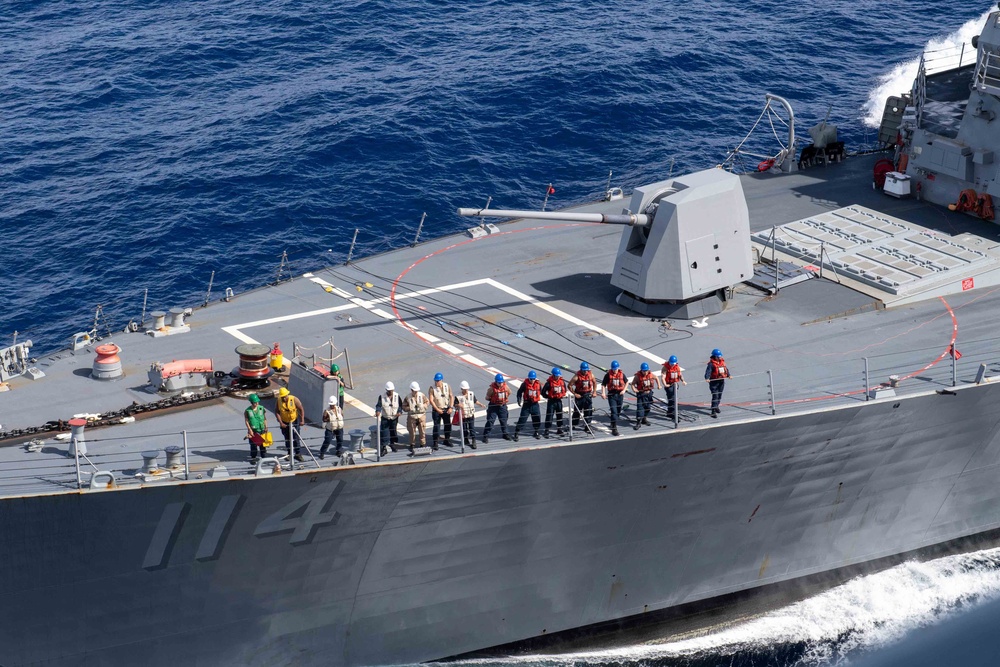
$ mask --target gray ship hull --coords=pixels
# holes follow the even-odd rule
[[[239,479],[7,499],[0,520],[0,665],[312,665],[377,665],[433,660],[713,600],[865,564],[1000,528],[998,386],[985,385],[763,420],[438,460],[326,470],[268,479]]]

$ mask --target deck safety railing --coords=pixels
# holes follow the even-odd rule
[[[957,350],[941,346],[843,359],[810,356],[808,375],[798,374],[793,357],[789,366],[735,374],[727,381],[719,418],[710,416],[710,393],[698,367],[686,369],[688,385],[676,387],[678,408],[673,419],[667,419],[668,407],[663,390],[656,391],[650,427],[643,427],[643,433],[664,433],[734,421],[792,415],[820,407],[840,407],[893,396],[899,398],[983,382],[1000,373],[997,339],[963,341]],[[6,462],[0,470],[0,496],[79,489],[90,492],[137,484],[147,485],[222,476],[257,476],[329,468],[332,459],[321,462],[318,457],[323,435],[317,427],[296,435],[301,446],[302,460],[285,456],[284,441],[276,428],[269,456],[281,458],[275,465],[250,463],[245,427],[143,435],[115,436],[112,430],[96,429],[84,434],[85,449],[70,439],[29,443],[23,460]],[[380,464],[378,423],[368,416],[345,419],[343,464]],[[609,437],[607,403],[595,396],[593,428],[576,431],[570,438],[584,444],[598,437]],[[463,444],[460,425],[453,427],[452,447],[443,447],[435,456],[471,453]],[[623,414],[628,424],[634,423],[635,402],[630,396]],[[519,448],[553,442],[522,436]],[[408,447],[404,428],[400,428],[400,447]],[[31,450],[50,455],[37,460]],[[477,417],[477,429],[480,433],[484,421]],[[568,404],[563,414],[568,425]],[[627,425],[619,425],[628,434]]]

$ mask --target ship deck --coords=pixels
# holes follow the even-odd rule
[[[614,358],[631,377],[644,360],[656,369],[670,354],[678,355],[689,385],[680,389],[680,423],[665,420],[664,403],[657,404],[650,428],[665,433],[832,408],[870,399],[865,383],[877,388],[896,376],[895,396],[945,390],[973,382],[983,363],[989,373],[998,370],[993,316],[1000,301],[996,288],[981,282],[963,291],[960,279],[924,300],[886,309],[879,299],[831,279],[813,279],[767,294],[745,285],[735,287],[728,308],[699,327],[688,321],[656,321],[631,313],[614,303],[618,290],[608,283],[622,229],[606,226],[521,220],[499,225],[499,232],[479,239],[455,235],[321,270],[193,310],[188,333],[154,338],[141,332],[116,334],[109,339],[121,346],[125,377],[104,382],[90,378],[93,350],[64,351],[37,360],[43,379],[15,378],[0,396],[0,421],[7,432],[85,413],[103,413],[163,398],[148,390],[146,372],[152,362],[213,358],[216,370],[236,367],[235,346],[245,342],[280,343],[287,355],[295,347],[310,363],[334,357],[350,373],[345,430],[372,427],[375,401],[388,379],[402,391],[415,379],[425,391],[437,371],[455,388],[467,379],[480,399],[496,371],[516,380],[534,368],[543,379],[554,365],[563,367],[567,376],[585,359],[599,377]],[[1000,236],[996,226],[913,199],[894,199],[870,188],[871,165],[878,156],[867,156],[791,174],[753,174],[742,177],[754,232],[850,206],[863,206],[995,254]],[[84,482],[95,469],[113,471],[121,487],[141,485],[134,475],[143,462],[139,452],[187,443],[191,476],[200,478],[222,465],[230,476],[252,475],[242,418],[245,398],[228,396],[139,415],[135,422],[86,430],[88,459],[81,464]],[[78,488],[75,461],[67,456],[67,442],[46,433],[32,452],[21,446],[27,438],[9,439],[0,449],[0,496],[68,492]],[[456,445],[433,454],[434,459],[482,456],[519,447],[580,446],[596,439],[611,439],[605,402],[596,397],[594,432],[535,441],[528,426],[518,443],[501,440],[496,428],[489,443],[474,452]],[[719,420],[709,417],[707,387],[702,378],[709,351],[721,347],[734,376],[727,387]],[[355,465],[404,465],[411,461],[404,448],[377,461],[371,446],[355,459]],[[306,444],[317,455],[323,431],[312,423],[303,430]],[[622,202],[602,202],[581,207],[589,211],[620,213]],[[310,457],[296,468],[307,471],[337,463]],[[627,424],[618,439],[627,441],[635,432]],[[272,429],[274,400],[265,400]],[[963,355],[956,361],[948,351],[953,344]],[[170,483],[167,474],[145,484]],[[511,432],[519,410],[511,405]],[[884,388],[875,401],[890,396]]]

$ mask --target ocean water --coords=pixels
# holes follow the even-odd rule
[[[851,151],[872,146],[885,95],[908,90],[921,51],[969,42],[993,5],[986,2],[830,0],[824,3],[700,0],[686,2],[562,0],[545,2],[405,0],[340,2],[215,0],[119,2],[5,1],[0,6],[0,344],[31,337],[37,353],[59,348],[73,332],[89,329],[99,303],[112,330],[139,319],[147,290],[149,310],[201,304],[214,271],[214,299],[228,286],[238,292],[275,280],[286,252],[285,276],[344,261],[356,228],[358,257],[410,243],[425,212],[424,239],[468,227],[454,208],[492,200],[495,207],[538,208],[552,182],[552,208],[600,197],[608,184],[625,188],[718,163],[754,124],[768,91],[790,99],[802,130],[829,115]],[[816,598],[744,625],[684,643],[646,644],[604,653],[506,662],[545,665],[830,665],[993,594],[1000,586],[995,553],[962,560],[903,566],[863,585]],[[773,154],[785,129],[762,125],[750,146]],[[908,606],[885,604],[884,599],[913,589],[926,594]]]

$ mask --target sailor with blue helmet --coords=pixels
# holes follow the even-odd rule
[[[535,439],[540,439],[540,429],[541,423],[539,403],[542,397],[541,384],[537,377],[536,371],[530,370],[525,380],[518,389],[516,396],[518,404],[522,407],[514,432],[513,441],[518,441],[519,433],[526,423],[529,416],[531,416]]]
[[[550,376],[542,388],[542,394],[547,400],[546,414],[543,437],[548,438],[553,424],[553,417],[556,416],[557,436],[563,435],[563,401],[568,393],[568,389],[559,367],[553,367]]]
[[[641,425],[651,425],[646,416],[651,413],[653,398],[653,390],[659,387],[659,380],[650,370],[648,362],[642,362],[639,370],[633,378],[632,385],[636,395],[636,421],[633,429],[638,430]]]
[[[677,356],[671,355],[662,368],[662,375],[667,401],[667,419],[675,419],[675,411],[677,402],[676,385],[680,383],[686,386],[687,384],[683,377],[682,370],[679,364]]]
[[[576,428],[579,424],[579,416],[582,411],[585,423],[584,430],[589,430],[593,413],[593,397],[596,390],[596,381],[590,369],[588,362],[584,361],[580,363],[579,371],[573,375],[568,385],[576,406],[571,412],[572,427]]]
[[[451,411],[454,401],[454,396],[448,384],[443,381],[444,377],[441,372],[437,372],[433,379],[433,383],[428,393],[428,400],[432,410],[433,429],[432,434],[432,450],[438,450],[439,442],[441,435],[441,426],[443,421],[443,431],[444,445],[451,447],[452,415]]]
[[[621,417],[624,394],[628,387],[628,380],[623,371],[620,370],[620,365],[617,360],[613,360],[601,383],[602,397],[608,400],[609,406],[611,429],[613,435],[618,436],[617,424]]]
[[[725,385],[725,380],[731,377],[730,372],[726,364],[721,350],[717,348],[712,350],[711,356],[706,368],[705,375],[705,379],[709,384],[711,395],[711,416],[715,419],[720,412],[720,405]]]
[[[508,411],[507,405],[510,394],[510,390],[502,374],[497,373],[493,381],[488,388],[486,393],[487,405],[487,412],[486,421],[483,432],[483,443],[487,445],[489,434],[495,422],[499,419],[502,436],[506,441],[512,439],[507,431]]]

